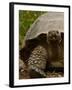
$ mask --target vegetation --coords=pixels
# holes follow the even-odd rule
[[[36,11],[28,11],[20,10],[19,13],[19,43],[20,49],[25,35],[27,31],[33,23],[38,17],[44,13],[46,12]]]

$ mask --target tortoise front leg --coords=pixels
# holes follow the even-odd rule
[[[40,46],[38,46],[35,48],[34,49],[30,55],[29,59],[28,60],[28,65],[29,73],[31,78],[42,78],[46,77],[46,75],[44,71],[46,67],[47,57],[47,53],[44,47],[39,45]]]

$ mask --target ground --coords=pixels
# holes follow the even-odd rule
[[[19,72],[19,79],[30,79],[27,67],[25,64],[26,63],[20,62],[21,65],[23,65],[20,71]],[[47,77],[46,78],[61,77],[65,76],[64,75],[64,73],[62,72],[51,71],[47,71]]]

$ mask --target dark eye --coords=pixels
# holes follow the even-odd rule
[[[56,31],[58,35],[58,33],[60,32]]]
[[[48,32],[48,34],[51,34],[51,32]]]

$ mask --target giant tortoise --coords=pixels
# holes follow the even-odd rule
[[[20,51],[20,58],[28,65],[28,69],[30,77],[33,78],[39,78],[46,77],[46,71],[49,70],[62,70],[63,72],[64,68],[64,13],[62,12],[48,12],[42,15],[38,18],[36,20],[32,25],[27,32],[25,37],[24,38],[24,43],[25,43],[23,47]]]

